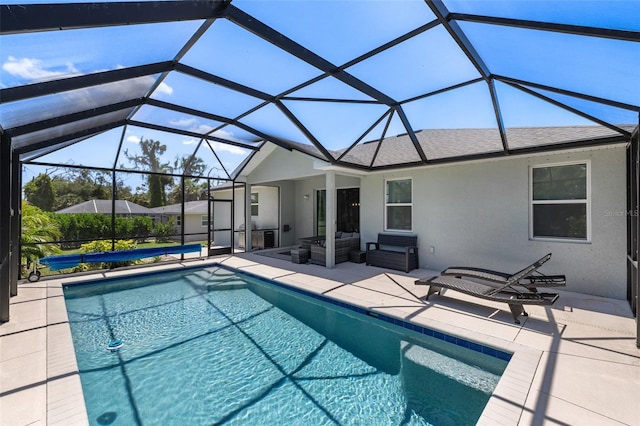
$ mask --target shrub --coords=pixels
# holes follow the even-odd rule
[[[137,241],[141,242],[147,239],[151,234],[153,230],[153,221],[150,217],[146,216],[136,216],[129,219],[121,218],[122,220],[126,220],[130,226],[129,233],[127,237],[136,239]]]
[[[65,214],[56,213],[51,216],[58,223],[61,234],[62,241],[69,241],[62,244],[62,248],[79,248],[81,243],[72,241],[83,240],[91,240],[111,237],[111,217],[108,215],[87,213]]]
[[[172,241],[170,237],[175,235],[177,232],[175,224],[173,218],[166,224],[157,223],[155,228],[156,242],[167,242]]]
[[[91,240],[112,238],[112,229],[111,215],[88,213],[76,213],[74,214],[52,214],[52,218],[57,222],[61,233],[61,239],[68,242],[63,243],[63,248],[79,248],[82,244],[77,240]],[[141,243],[151,235],[153,228],[153,222],[151,218],[146,216],[127,217],[121,216],[116,216],[115,221],[115,234],[113,237],[123,239],[133,238]]]

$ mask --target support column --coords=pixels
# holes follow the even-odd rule
[[[245,235],[245,252],[251,251],[252,247],[252,233],[251,210],[251,186],[249,182],[245,182],[245,187],[244,210]]]
[[[18,282],[20,271],[20,262],[21,246],[20,242],[21,234],[21,222],[22,218],[21,203],[22,199],[21,192],[22,172],[19,154],[12,152],[11,167],[11,193],[10,197],[11,201],[10,222],[10,251],[9,255],[10,281],[10,297],[18,295]]]
[[[638,246],[640,243],[640,217],[638,217],[637,209],[640,207],[640,158],[640,112],[638,115],[638,120],[639,126],[637,132],[632,137],[632,144],[635,144],[635,156],[634,161],[636,161],[635,175],[634,177],[636,185],[635,190],[635,203],[634,207],[636,210],[633,219],[636,225],[635,229],[636,235],[635,248],[637,254],[639,249]],[[636,328],[636,346],[640,348],[640,278],[638,277],[637,258],[636,260],[636,270],[635,279],[632,285],[635,285],[635,301],[631,301],[635,304]]]
[[[10,238],[11,185],[11,147],[10,140],[3,132],[0,137],[0,323],[9,321],[9,303],[11,283],[10,274],[10,264],[9,255],[11,247]]]
[[[336,196],[335,173],[334,171],[326,171],[326,210],[325,214],[326,220],[326,268],[335,268],[335,244],[336,222]]]

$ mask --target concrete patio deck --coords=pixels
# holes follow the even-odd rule
[[[449,291],[424,303],[415,298],[426,295],[426,288],[412,284],[416,278],[437,273],[423,269],[406,273],[346,262],[331,270],[317,265],[294,263],[249,253],[202,260],[187,260],[178,264],[155,265],[149,268],[112,271],[20,284],[18,296],[11,299],[11,321],[0,326],[0,425],[81,425],[88,424],[62,291],[62,282],[81,281],[160,269],[219,263],[353,304],[514,353],[513,357],[480,420],[481,424],[519,424],[640,425],[640,405],[636,402],[640,389],[640,352],[635,343],[635,320],[626,301],[560,291],[560,299],[551,307],[528,307],[529,317],[522,318],[522,325],[514,324],[506,304],[492,303]]]

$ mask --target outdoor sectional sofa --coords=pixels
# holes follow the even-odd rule
[[[335,245],[335,264],[345,262],[349,260],[349,252],[352,250],[360,250],[360,237],[359,233],[336,232]],[[326,265],[326,239],[321,239],[315,244],[310,244],[310,262],[315,264]]]

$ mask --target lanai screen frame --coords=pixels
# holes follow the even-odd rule
[[[367,170],[417,166],[619,143],[632,141],[632,133],[614,123],[603,120],[542,94],[537,90],[630,111],[640,116],[640,104],[631,104],[493,73],[461,28],[461,24],[470,23],[536,30],[604,39],[640,42],[640,32],[625,29],[601,28],[502,17],[450,12],[443,0],[427,0],[426,4],[435,17],[432,21],[338,67],[226,1],[202,1],[40,5],[36,4],[3,6],[5,12],[0,15],[0,35],[78,28],[88,28],[117,25],[188,20],[202,20],[203,24],[172,60],[15,87],[0,89],[0,104],[144,76],[161,74],[147,95],[45,120],[35,121],[2,130],[0,186],[4,206],[10,205],[14,212],[19,212],[20,177],[19,172],[20,156],[36,150],[47,150],[70,140],[88,137],[113,128],[134,125],[217,141],[214,134],[196,134],[151,123],[142,123],[134,119],[135,113],[143,104],[222,122],[223,126],[234,125],[254,135],[261,141],[267,141],[289,150],[297,150],[335,165]],[[183,64],[180,60],[214,22],[221,17],[249,31],[293,56],[323,72],[322,78],[330,76],[356,89],[388,108],[376,124],[399,117],[419,158],[413,163],[391,164],[374,167],[377,150],[369,166],[344,162],[345,155],[365,138],[366,132],[344,151],[339,153],[331,152],[307,129],[283,103],[299,86],[274,96]],[[478,72],[479,78],[408,99],[397,100],[351,75],[346,69],[436,26],[443,26]],[[403,108],[406,103],[482,82],[489,88],[502,146],[502,151],[440,159],[428,158],[421,146]],[[263,102],[245,115],[267,104],[275,105],[310,141],[311,145],[305,147],[243,124],[240,117],[224,117],[151,98],[151,94],[173,70],[259,99]],[[496,97],[496,82],[507,85],[612,130],[612,136],[515,149],[510,147],[502,114]],[[21,146],[11,146],[15,138],[54,127],[93,119],[115,112],[130,110],[126,116],[118,120],[86,127],[74,132]],[[1,234],[6,244],[0,244],[0,256],[3,266],[0,275],[9,277],[14,285],[15,275],[7,271],[5,261],[11,252],[10,241],[19,241],[19,216],[3,209]],[[100,8],[109,8],[109,13],[99,13]],[[344,102],[344,99],[325,99],[332,102]],[[251,145],[239,144],[246,149],[251,149]],[[229,145],[235,141],[219,140]]]

